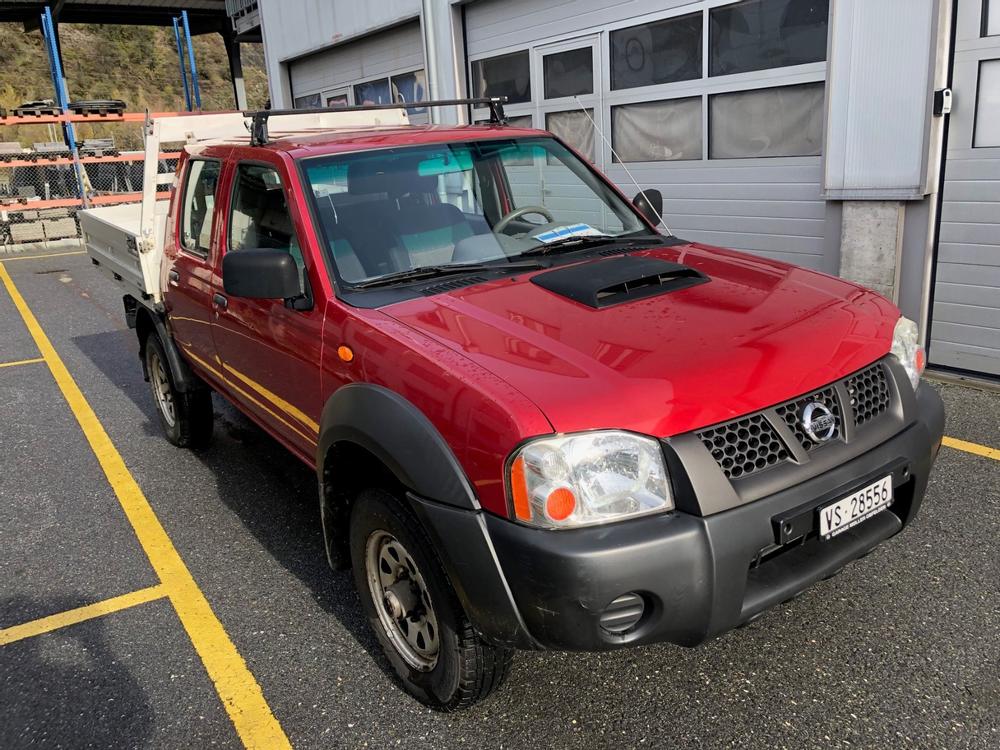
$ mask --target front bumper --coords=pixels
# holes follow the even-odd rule
[[[789,488],[721,512],[703,515],[680,511],[599,527],[557,532],[525,527],[488,514],[461,511],[410,497],[436,542],[444,564],[473,624],[484,638],[494,643],[533,649],[600,650],[661,641],[691,646],[747,622],[771,606],[788,600],[823,578],[829,577],[905,527],[917,514],[941,440],[944,424],[943,404],[935,391],[924,383],[915,394],[915,418],[894,436],[848,461]],[[895,499],[891,507],[830,541],[821,541],[816,534],[817,508],[891,472]],[[646,607],[640,623],[623,635],[610,632],[601,627],[601,616],[616,597],[633,592],[640,594]],[[796,518],[796,539],[782,545],[775,519]]]

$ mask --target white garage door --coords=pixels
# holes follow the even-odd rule
[[[953,88],[955,102],[950,125],[930,335],[929,358],[933,364],[1000,377],[1000,0],[960,0],[958,8]]]
[[[535,0],[478,0],[464,6],[471,96],[506,95],[512,121],[554,131],[602,169],[629,195],[636,193],[625,167],[644,188],[658,188],[664,195],[665,220],[680,237],[746,250],[833,273],[839,269],[840,203],[824,201],[821,194],[824,97],[829,0],[654,0],[546,2]],[[588,115],[592,115],[614,146],[617,158],[593,130]]]

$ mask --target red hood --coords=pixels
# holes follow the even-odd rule
[[[743,253],[693,244],[640,252],[694,267],[710,277],[709,283],[601,309],[580,304],[530,282],[531,274],[489,282],[426,298],[414,299],[383,308],[383,312],[455,349],[512,384],[540,407],[558,433],[603,428],[620,428],[663,437],[684,432],[758,410],[819,387],[864,366],[888,353],[898,310],[881,296],[834,277]]]

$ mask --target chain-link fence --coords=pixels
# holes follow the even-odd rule
[[[75,125],[78,149],[78,162],[63,139],[61,124],[19,124],[15,126],[0,125],[0,252],[15,252],[40,246],[49,247],[52,242],[79,239],[80,235],[76,214],[85,205],[96,206],[141,200],[143,180],[142,122],[103,122],[97,125],[85,123]],[[177,155],[176,151],[164,151],[159,161],[159,174],[170,174],[176,169]],[[168,185],[161,180],[160,191],[167,191]]]

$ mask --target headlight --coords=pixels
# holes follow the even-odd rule
[[[620,431],[599,431],[539,439],[522,446],[513,456],[508,469],[508,491],[515,517],[520,521],[544,528],[559,529],[600,524],[670,510],[674,508],[661,446],[654,439]]]
[[[902,316],[897,323],[894,330],[891,352],[900,362],[906,371],[913,387],[916,388],[926,363],[923,347],[919,345],[918,329],[916,323]]]

